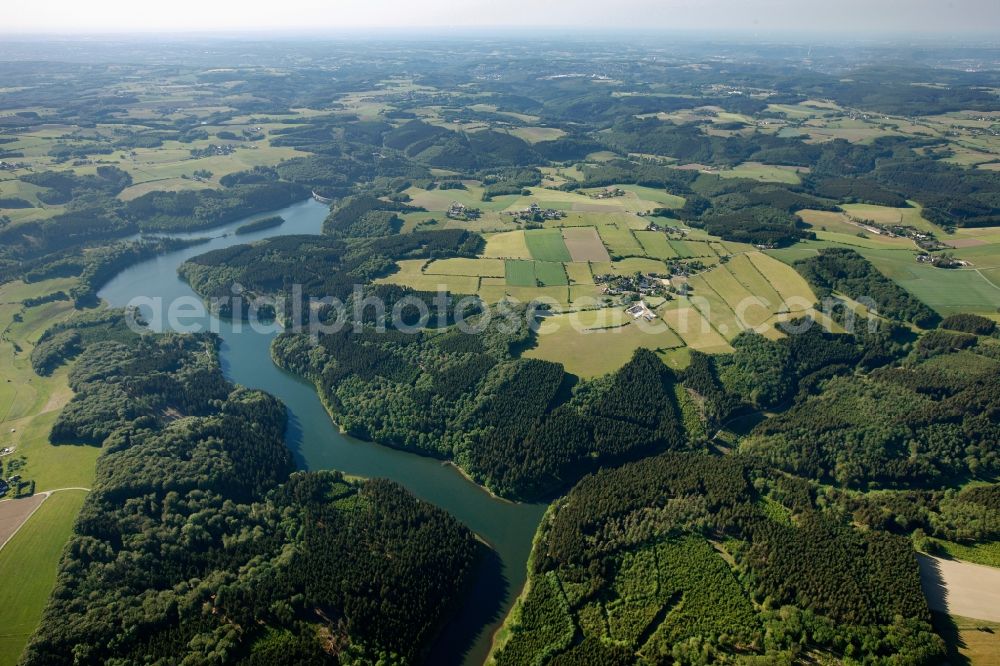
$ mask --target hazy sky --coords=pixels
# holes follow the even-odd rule
[[[790,31],[830,32],[838,30],[889,33],[911,32],[1000,34],[1000,0],[497,0],[222,0],[0,0],[0,33],[38,33],[155,31],[327,30],[369,28],[443,28],[451,26],[501,27],[555,26],[577,28],[699,29],[738,30],[751,32]]]

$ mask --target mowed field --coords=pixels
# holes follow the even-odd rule
[[[947,646],[949,663],[957,665],[980,666],[1000,666],[1000,622],[990,622],[932,611],[934,629],[944,640]]]
[[[505,264],[505,277],[507,285],[517,287],[546,287],[568,285],[568,280],[564,265],[558,262],[515,260],[508,260]]]
[[[797,214],[821,240],[833,241],[847,246],[873,248],[891,248],[916,250],[916,245],[912,240],[901,237],[892,237],[872,233],[864,229],[846,212],[809,210],[802,210]]]
[[[683,340],[661,319],[648,322],[633,319],[621,309],[601,309],[557,314],[545,319],[538,329],[537,346],[525,352],[524,356],[562,363],[566,371],[581,377],[592,377],[612,372],[628,362],[635,350],[641,348],[664,352],[685,346]]]
[[[46,495],[37,493],[28,497],[16,499],[11,499],[0,501],[0,549],[14,535],[22,525],[40,505],[45,500]]]
[[[30,366],[30,353],[39,337],[50,325],[72,314],[71,302],[59,300],[33,307],[26,307],[22,301],[61,291],[68,292],[75,282],[70,279],[57,279],[28,284],[13,281],[0,287],[0,448],[9,447],[15,451],[4,459],[5,473],[13,473],[10,464],[15,461],[21,464],[16,473],[35,482],[36,499],[1,502],[5,511],[21,512],[45,492],[62,488],[90,487],[101,448],[93,446],[52,444],[49,439],[52,426],[61,409],[73,395],[67,383],[67,368],[62,368],[49,377],[38,377]],[[78,491],[61,491],[53,494],[36,509],[0,551],[0,567],[9,582],[0,588],[0,665],[16,663],[25,643],[35,627],[54,584],[59,559],[86,493]],[[0,542],[15,530],[18,517],[14,516]]]
[[[544,262],[565,262],[574,260],[563,239],[562,231],[555,229],[543,229],[541,230],[532,230],[524,232],[526,245],[533,259]]]
[[[16,664],[27,641],[36,628],[49,595],[55,583],[59,562],[87,492],[82,490],[66,490],[54,493],[41,504],[28,521],[0,551],[0,570],[5,573],[8,582],[0,588],[0,666]]]
[[[524,231],[516,230],[507,232],[497,233],[486,236],[486,245],[483,253],[483,257],[507,259],[531,259],[531,254],[527,245]]]

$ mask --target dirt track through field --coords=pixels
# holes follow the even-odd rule
[[[931,609],[968,618],[1000,622],[1000,569],[956,560],[949,560],[918,554],[922,586]]]
[[[0,549],[4,546],[47,497],[47,493],[39,493],[26,498],[0,502]]]

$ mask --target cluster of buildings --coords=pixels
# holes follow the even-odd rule
[[[651,321],[656,318],[656,314],[651,310],[643,300],[639,300],[628,308],[626,310],[627,313],[637,320],[642,319],[646,321]]]
[[[604,190],[589,194],[590,198],[595,199],[607,199],[625,196],[625,192],[622,188],[616,187],[614,188],[605,188]]]
[[[10,488],[20,483],[21,479],[21,475],[14,475],[6,480],[0,479],[0,497],[6,495]]]
[[[636,273],[632,275],[601,274],[594,277],[595,283],[604,285],[600,293],[610,296],[629,294],[638,294],[642,296],[667,296],[671,280],[657,275]]]
[[[688,230],[683,228],[658,224],[655,222],[649,222],[644,230],[651,231],[656,231],[684,236],[688,235]]]
[[[226,156],[233,154],[236,150],[237,146],[230,144],[219,145],[215,144],[210,144],[209,146],[199,149],[198,148],[190,150],[192,157]]]
[[[969,262],[957,259],[947,253],[934,255],[927,253],[921,253],[916,256],[917,263],[925,263],[940,268],[959,268],[971,265]]]
[[[0,170],[13,170],[18,169],[27,168],[28,165],[24,163],[0,161]]]
[[[899,224],[882,225],[870,220],[865,220],[851,217],[851,221],[865,231],[878,235],[882,235],[891,238],[901,237],[913,240],[921,249],[929,251],[941,249],[948,247],[936,239],[932,233],[923,232],[913,227]]]
[[[458,202],[452,202],[445,216],[450,219],[461,220],[473,220],[478,219],[481,215],[480,209],[470,207]]]
[[[550,208],[542,209],[536,202],[532,202],[526,209],[512,213],[516,221],[525,222],[541,222],[547,220],[557,220],[566,217],[565,211]]]

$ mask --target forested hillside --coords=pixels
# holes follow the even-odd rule
[[[852,528],[808,501],[797,504],[781,493],[784,479],[761,470],[749,458],[670,453],[589,476],[552,507],[537,540],[531,565],[529,590],[514,611],[509,639],[494,656],[498,666],[538,662],[558,664],[737,663],[760,654],[769,663],[791,663],[810,658],[864,656],[866,663],[925,663],[943,656],[943,644],[932,631],[912,549],[906,539]]]
[[[395,663],[418,663],[464,589],[480,548],[469,531],[443,512],[417,500],[388,481],[350,482],[336,472],[293,473],[290,454],[284,443],[285,409],[267,394],[233,386],[222,378],[212,337],[167,335],[88,343],[73,368],[70,381],[76,393],[52,432],[56,440],[96,442],[104,447],[93,489],[80,515],[41,626],[21,661],[26,665],[127,663],[152,660],[257,664],[348,663],[387,659]]]
[[[495,310],[483,331],[475,336],[458,332],[409,334],[345,329],[338,333],[320,335],[315,345],[306,335],[283,334],[276,339],[271,353],[278,365],[312,379],[335,420],[351,434],[383,444],[453,459],[475,479],[500,495],[522,498],[547,497],[598,466],[670,449],[697,447],[701,442],[686,439],[678,399],[675,375],[655,355],[642,350],[618,372],[603,379],[571,386],[571,379],[558,364],[515,357],[531,335],[521,311],[510,320]],[[522,326],[512,333],[503,331],[512,320]]]

